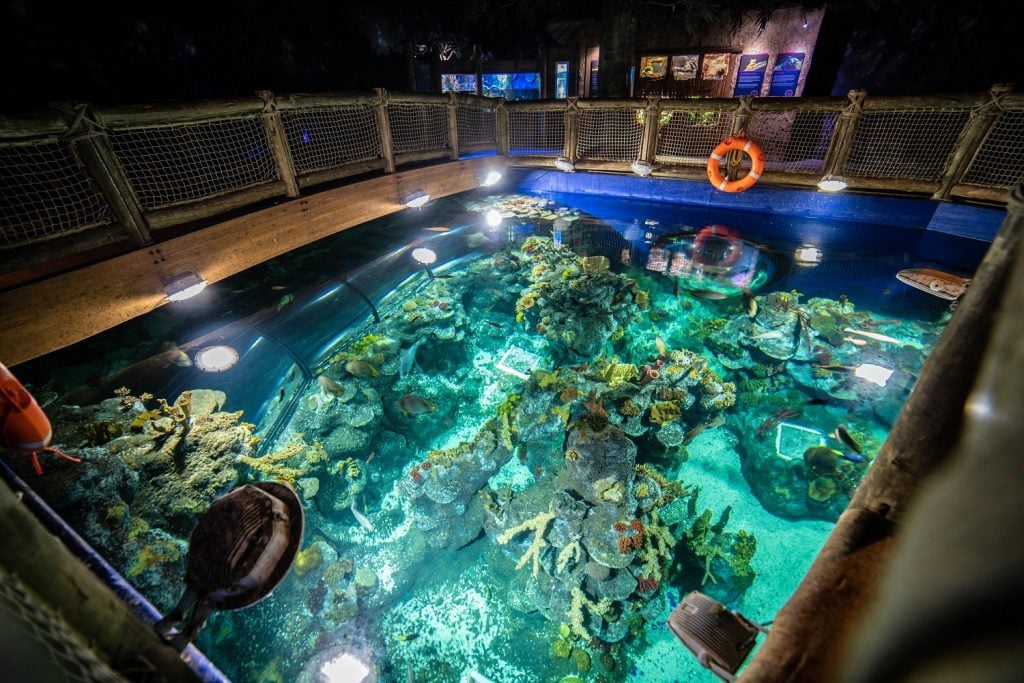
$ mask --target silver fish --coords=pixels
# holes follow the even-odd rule
[[[325,375],[320,375],[318,378],[318,382],[321,388],[325,393],[338,394],[344,393],[341,385],[331,378]]]
[[[781,331],[775,330],[761,333],[751,336],[750,339],[755,340],[782,339],[783,335]]]
[[[355,509],[355,501],[353,500],[350,506],[350,509],[357,522],[366,530],[372,532],[374,531],[374,526],[367,517]]]
[[[400,361],[399,370],[400,378],[404,379],[411,371],[415,363],[416,353],[419,347],[425,340],[425,338],[420,338],[407,349],[403,351]]]
[[[903,341],[887,335],[855,329],[848,327],[842,331],[859,335],[879,342],[914,346],[920,348],[917,344],[907,341]]]

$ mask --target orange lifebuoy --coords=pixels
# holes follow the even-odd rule
[[[51,452],[71,461],[78,462],[81,460],[48,446],[53,432],[48,418],[34,398],[4,365],[0,362],[0,445],[20,454],[31,455],[36,475],[42,475],[42,469],[38,460],[38,452]]]
[[[727,192],[739,192],[747,189],[755,184],[764,170],[764,155],[759,146],[751,139],[740,137],[728,137],[714,149],[707,162],[707,173],[710,181],[717,189]],[[733,150],[745,152],[750,156],[752,166],[750,172],[743,178],[733,181],[729,181],[722,175],[719,162],[723,160],[726,154]]]

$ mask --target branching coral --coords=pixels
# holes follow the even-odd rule
[[[608,613],[612,605],[612,601],[606,597],[596,602],[590,600],[579,587],[573,587],[571,595],[571,604],[567,615],[571,631],[586,642],[590,641],[592,637],[584,625],[584,609],[603,619]]]
[[[653,404],[650,409],[650,418],[653,423],[660,425],[664,425],[673,422],[680,416],[681,412],[679,403],[675,401],[661,401]]]
[[[521,569],[526,563],[532,559],[532,574],[535,579],[538,574],[540,563],[540,553],[547,544],[543,537],[548,524],[556,515],[552,507],[547,512],[543,512],[534,517],[506,530],[496,538],[498,543],[504,545],[516,535],[526,531],[532,531],[534,535],[530,546],[516,565],[516,569]]]
[[[570,563],[574,564],[579,561],[582,552],[580,544],[578,540],[574,540],[562,548],[557,555],[556,564],[556,571],[560,572],[564,570]]]
[[[668,527],[660,523],[658,508],[654,508],[651,512],[651,519],[645,527],[643,536],[644,544],[639,554],[640,558],[644,563],[642,575],[650,579],[660,581],[662,577],[662,566],[670,561],[672,557],[672,550],[675,546],[676,540],[672,535]]]
[[[297,478],[306,474],[304,469],[289,467],[284,464],[289,459],[303,452],[306,447],[301,441],[296,441],[279,451],[257,458],[246,456],[239,456],[238,461],[249,466],[269,479],[275,479],[285,481],[293,484]]]

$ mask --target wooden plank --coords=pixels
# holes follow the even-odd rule
[[[386,162],[382,159],[373,159],[347,163],[342,166],[304,173],[298,177],[299,188],[304,188],[313,186],[318,184],[356,175],[384,169]]]
[[[374,106],[379,98],[378,94],[372,91],[364,92],[335,92],[313,93],[297,93],[282,95],[275,94],[276,100],[276,105],[279,110],[324,107]]]
[[[0,361],[10,366],[65,347],[164,305],[163,280],[183,272],[194,271],[212,283],[316,240],[388,214],[403,210],[400,198],[419,188],[438,198],[477,187],[479,176],[490,160],[485,158],[452,162],[380,177],[289,201],[96,264],[0,294],[0,310],[4,310],[5,324],[0,332]]]
[[[257,97],[244,98],[148,105],[136,105],[113,107],[103,107],[97,106],[93,108],[102,124],[107,127],[122,128],[179,125],[226,118],[245,118],[263,112],[263,102]]]
[[[63,118],[57,111],[41,111],[9,116],[0,114],[0,138],[6,144],[12,142],[11,138],[19,138],[34,137],[64,134],[68,130]]]
[[[156,229],[164,228],[202,219],[239,208],[277,196],[285,195],[287,191],[283,181],[277,180],[202,200],[145,212],[145,216],[151,228]]]
[[[1008,188],[1001,188],[987,187],[965,184],[957,184],[951,188],[950,193],[952,196],[977,200],[1000,203],[1005,205],[1008,200],[1010,192]]]

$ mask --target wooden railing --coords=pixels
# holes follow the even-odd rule
[[[0,116],[0,272],[92,247],[119,242],[130,248],[161,241],[159,232],[279,198],[294,198],[321,184],[367,173],[392,173],[409,164],[482,152],[501,154],[510,165],[552,167],[559,156],[579,170],[629,173],[635,160],[646,162],[657,176],[703,180],[707,155],[727,135],[746,135],[759,143],[767,160],[762,182],[812,187],[824,175],[843,175],[853,190],[924,194],[935,199],[961,198],[1001,204],[1024,171],[1024,97],[998,85],[985,94],[872,98],[857,90],[842,98],[784,98],[509,101],[466,95],[393,94],[381,89],[369,93],[277,95],[264,91],[251,98],[150,106],[106,107],[67,104],[34,115]],[[731,159],[734,174],[743,161]]]

